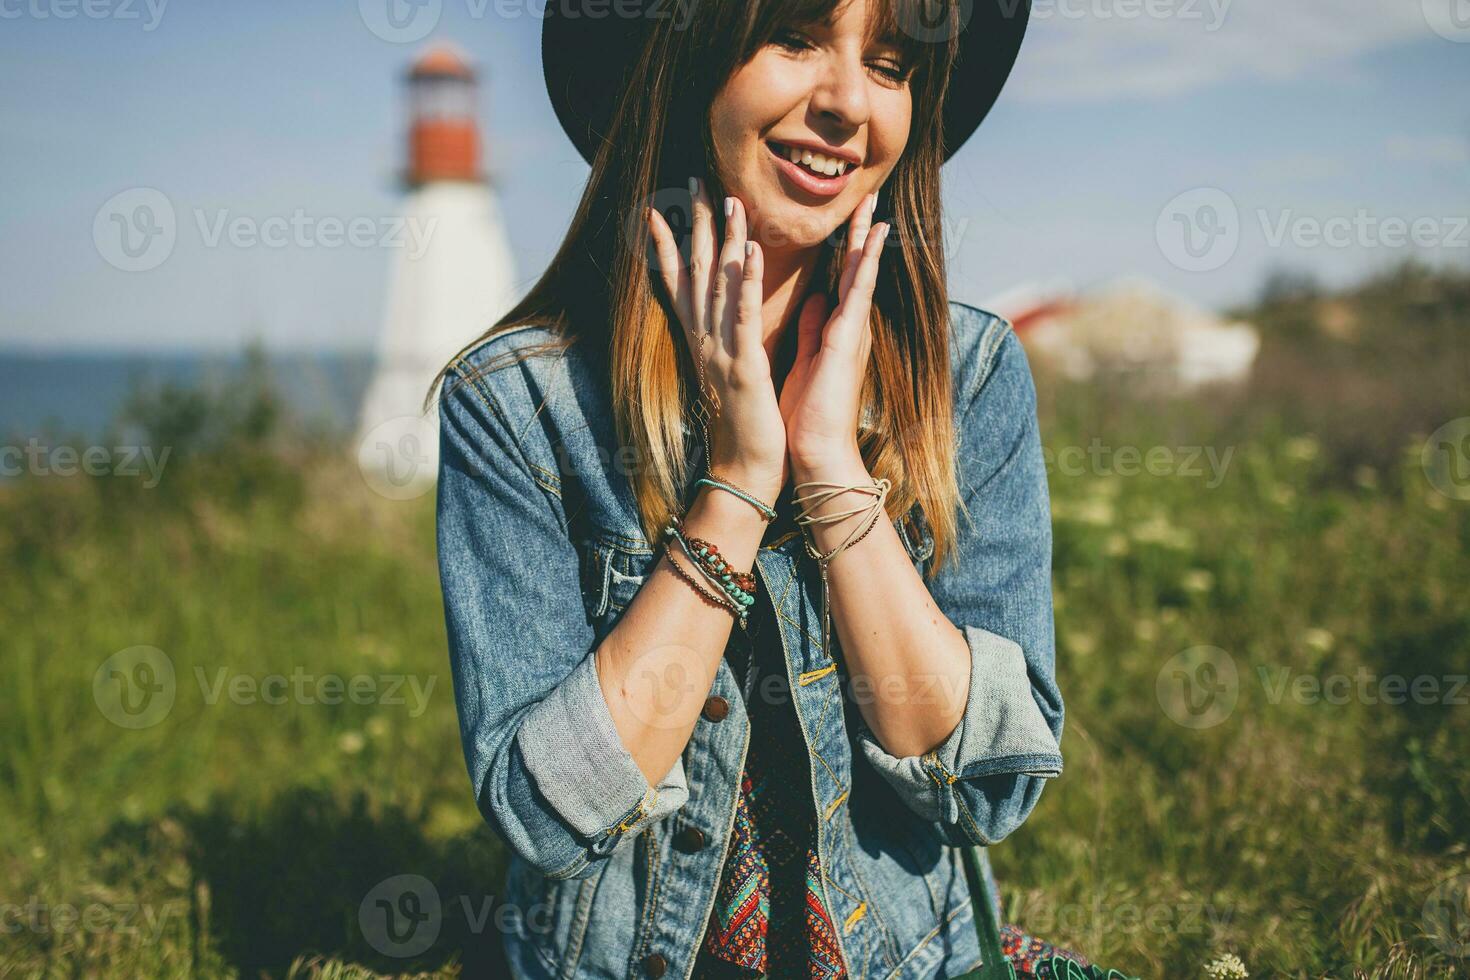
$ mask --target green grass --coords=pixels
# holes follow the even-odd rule
[[[1280,677],[1387,676],[1452,678],[1470,669],[1470,506],[1433,491],[1416,455],[1425,432],[1470,410],[1464,387],[1468,287],[1449,278],[1427,306],[1458,339],[1447,368],[1420,350],[1399,376],[1400,401],[1332,412],[1330,398],[1365,378],[1384,391],[1382,337],[1424,319],[1423,287],[1387,279],[1341,300],[1373,313],[1374,332],[1354,338],[1346,355],[1305,327],[1319,298],[1288,297],[1256,312],[1268,331],[1268,364],[1331,364],[1308,381],[1265,369],[1249,390],[1184,400],[1130,398],[1108,386],[1064,386],[1038,371],[1046,446],[1208,447],[1232,454],[1221,478],[1054,472],[1058,663],[1067,708],[1066,765],[1027,825],[992,852],[1012,920],[1143,977],[1197,978],[1216,955],[1238,953],[1255,977],[1454,977],[1468,970],[1423,912],[1440,884],[1470,873],[1470,705],[1307,702],[1275,694]],[[129,420],[178,448],[157,490],[123,478],[27,478],[0,486],[0,614],[7,625],[0,660],[0,880],[5,881],[0,976],[362,976],[416,970],[437,976],[474,975],[495,930],[479,917],[499,888],[504,858],[474,808],[458,742],[433,544],[433,495],[398,503],[373,495],[339,449],[314,438],[283,438],[267,394],[208,400],[171,392],[139,400]],[[440,940],[414,958],[387,957],[364,937],[357,910],[377,882],[411,872],[433,881],[446,907]],[[113,653],[141,645],[163,650],[176,672],[174,704],[154,725],[134,730],[110,722],[94,696],[94,675]],[[1176,654],[1202,645],[1223,650],[1237,669],[1234,709],[1210,727],[1186,728],[1158,676]],[[262,703],[211,694],[223,668],[225,678],[303,674],[402,683],[403,703]]]

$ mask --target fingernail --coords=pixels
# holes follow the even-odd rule
[[[748,240],[745,244],[745,253],[747,257],[753,255],[755,244],[754,240]]]
[[[877,193],[873,192],[870,196],[869,209],[871,214],[875,213],[877,200]]]
[[[698,182],[697,178],[691,176],[688,181],[688,188],[691,196],[697,196],[698,192]]]
[[[727,196],[724,201],[724,213],[727,218],[733,215],[734,202],[733,197],[729,197]]]

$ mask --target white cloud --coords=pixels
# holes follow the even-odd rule
[[[1102,101],[1120,97],[1168,97],[1206,86],[1245,80],[1286,80],[1329,67],[1361,54],[1392,43],[1434,38],[1419,2],[1372,0],[1339,0],[1332,4],[1295,5],[1275,2],[1222,0],[1034,0],[1032,21],[1017,71],[1014,97],[1035,102]]]

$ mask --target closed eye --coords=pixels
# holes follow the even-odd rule
[[[875,71],[891,82],[906,83],[911,71],[901,63],[891,59],[882,59],[869,64],[869,68]],[[804,51],[813,49],[815,45],[808,39],[798,32],[790,29],[783,29],[772,36],[772,43],[792,51]]]

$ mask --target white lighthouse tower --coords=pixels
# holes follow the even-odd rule
[[[398,500],[421,495],[434,483],[438,462],[438,419],[436,410],[422,411],[423,398],[437,373],[449,358],[508,311],[516,299],[514,263],[504,230],[500,204],[481,168],[475,73],[458,50],[438,45],[415,62],[407,77],[411,118],[404,216],[411,231],[403,236],[408,245],[396,251],[391,269],[386,314],[374,375],[363,400],[359,422],[358,463],[365,478],[375,491]]]

